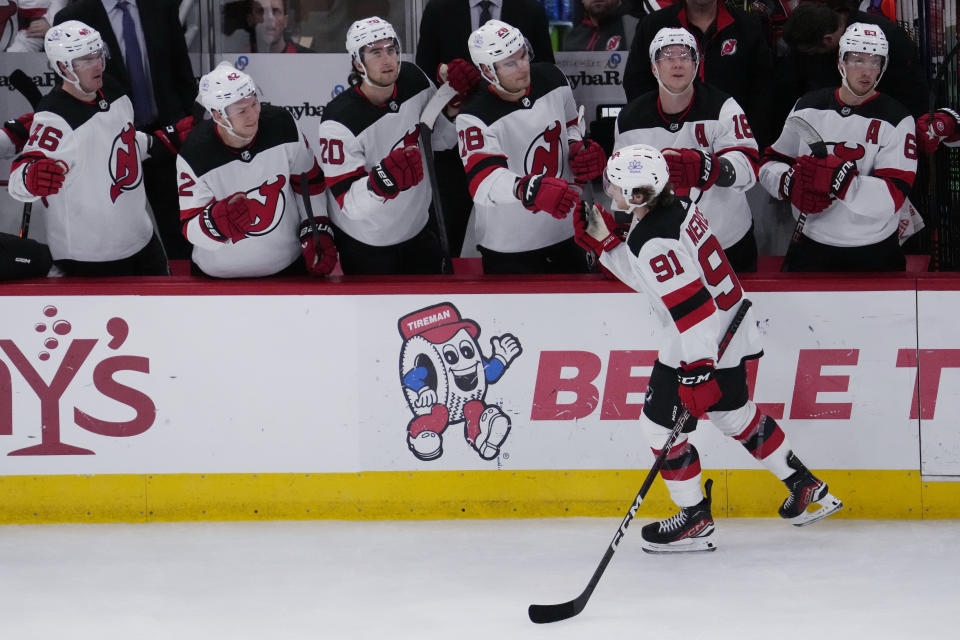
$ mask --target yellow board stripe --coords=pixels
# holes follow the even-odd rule
[[[396,472],[369,472],[346,474],[225,474],[0,476],[0,524],[76,522],[130,522],[343,519],[347,520],[487,518],[536,518],[578,516],[615,517],[624,515],[648,470]],[[933,519],[960,517],[960,482],[925,482],[918,471],[858,470],[817,471],[845,505],[836,518]],[[713,510],[714,517],[774,517],[787,491],[772,475],[762,470],[706,470],[703,477],[714,479]],[[637,515],[642,519],[662,518],[675,512],[662,480],[658,478]]]

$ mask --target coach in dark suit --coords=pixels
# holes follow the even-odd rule
[[[197,86],[178,14],[178,3],[174,0],[78,0],[69,4],[55,15],[55,25],[70,20],[78,20],[98,30],[110,53],[105,72],[121,82],[134,104],[137,129],[149,131],[174,123],[191,113],[197,94]],[[145,188],[169,258],[180,259],[189,258],[190,246],[180,232],[174,158],[148,160],[144,168]],[[124,24],[135,27],[125,34]],[[139,64],[140,72],[130,66]]]
[[[416,64],[435,80],[439,65],[458,58],[470,61],[468,42],[470,34],[488,19],[498,19],[520,29],[532,46],[535,61],[555,62],[549,32],[548,22],[542,5],[535,0],[429,0],[423,11],[420,26],[420,35],[416,51]],[[456,257],[460,252],[472,204],[458,151],[439,151],[435,154],[441,199],[452,254]]]

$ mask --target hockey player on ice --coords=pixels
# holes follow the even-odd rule
[[[668,519],[646,525],[642,530],[643,547],[648,553],[715,550],[710,494],[712,481],[708,481],[702,494],[699,454],[687,435],[705,415],[721,432],[742,444],[750,454],[785,484],[789,493],[778,514],[799,527],[838,511],[842,505],[797,457],[781,427],[749,400],[745,361],[762,356],[762,348],[751,308],[718,362],[718,344],[743,298],[743,290],[718,241],[700,210],[688,199],[675,196],[669,181],[669,167],[659,151],[647,145],[630,145],[612,154],[604,174],[605,188],[616,210],[632,213],[633,221],[625,243],[620,240],[612,214],[598,207],[584,207],[575,227],[577,241],[597,254],[602,265],[636,291],[644,293],[662,322],[661,345],[650,379],[639,425],[658,456],[684,406],[692,417],[668,453],[660,473],[679,512]],[[817,502],[817,511],[806,509]]]
[[[511,428],[510,420],[497,405],[487,404],[485,400],[488,384],[496,383],[522,350],[519,341],[509,333],[491,338],[492,356],[485,358],[477,341],[481,328],[471,319],[462,319],[457,309],[450,303],[442,303],[409,314],[400,319],[398,327],[404,342],[401,352],[400,374],[404,392],[414,417],[407,426],[407,443],[412,453],[420,460],[434,460],[442,455],[443,435],[448,426],[463,424],[465,439],[483,460],[495,459]]]
[[[205,275],[222,278],[309,274],[326,275],[336,266],[337,258],[332,229],[324,213],[323,176],[313,153],[291,114],[283,108],[260,104],[255,83],[249,75],[234,68],[229,62],[223,62],[200,79],[199,101],[213,117],[197,125],[185,139],[177,159],[182,232],[193,245],[192,261]],[[315,235],[303,202],[304,193],[310,198],[319,231]]]
[[[580,196],[572,181],[586,182],[600,176],[606,159],[601,146],[595,142],[582,139],[572,92],[562,71],[551,63],[531,63],[530,47],[520,30],[503,22],[492,19],[471,34],[468,42],[471,58],[489,84],[476,90],[465,102],[456,120],[461,156],[474,205],[468,237],[472,231],[481,254],[484,273],[579,273],[588,270],[586,256],[573,240],[568,218]]]
[[[631,101],[617,117],[614,150],[633,144],[647,144],[661,150],[671,171],[670,180],[679,195],[689,195],[692,188],[700,191],[696,200],[721,244],[731,264],[738,273],[757,271],[757,247],[746,193],[756,182],[759,159],[758,147],[744,111],[733,97],[695,78],[700,62],[697,40],[684,28],[663,28],[654,36],[649,48],[650,65],[660,87]]]
[[[351,57],[350,88],[336,96],[325,108],[319,130],[319,144],[317,152],[330,194],[330,215],[336,230],[336,240],[344,273],[348,275],[433,274],[441,273],[444,261],[440,240],[428,223],[432,197],[429,181],[424,179],[423,155],[418,145],[421,115],[426,104],[437,93],[433,83],[416,64],[400,61],[400,43],[393,26],[383,18],[371,17],[354,22],[348,30],[345,45]],[[438,116],[431,140],[435,150],[454,146],[456,134],[448,104],[446,116]]]
[[[898,240],[898,214],[915,180],[918,150],[914,120],[904,105],[875,89],[888,64],[888,44],[883,32],[872,24],[856,23],[849,25],[840,40],[838,64],[843,83],[838,89],[827,88],[813,91],[800,98],[790,112],[811,124],[826,144],[829,152],[825,158],[817,158],[791,128],[785,127],[779,139],[765,151],[759,178],[765,189],[776,198],[791,201],[795,216],[809,214],[789,264],[792,271],[905,271],[905,259]]]

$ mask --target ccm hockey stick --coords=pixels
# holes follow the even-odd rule
[[[567,619],[577,615],[583,610],[617,549],[631,522],[659,472],[669,451],[690,418],[689,410],[683,409],[663,447],[655,460],[630,508],[626,514],[593,575],[583,592],[573,600],[564,603],[547,605],[531,604],[528,609],[528,614],[531,621],[538,624],[554,622]],[[743,299],[718,346],[718,363],[726,350],[752,304],[749,299]]]
[[[827,147],[819,134],[811,124],[801,117],[793,115],[787,118],[784,128],[793,131],[802,141],[808,145],[813,156],[819,158],[825,158],[827,154]],[[805,212],[800,212],[781,267],[781,271],[787,271],[790,261],[800,240],[807,216]]]
[[[427,103],[421,114],[419,132],[419,140],[425,163],[432,194],[433,216],[438,235],[443,261],[441,271],[445,274],[453,274],[452,263],[443,210],[440,196],[439,187],[434,160],[431,138],[434,126],[444,107],[456,94],[456,90],[448,83],[444,83]]]

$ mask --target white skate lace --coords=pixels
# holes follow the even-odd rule
[[[670,518],[659,523],[661,532],[671,532],[684,526],[687,520],[686,511],[682,509],[682,510]]]

